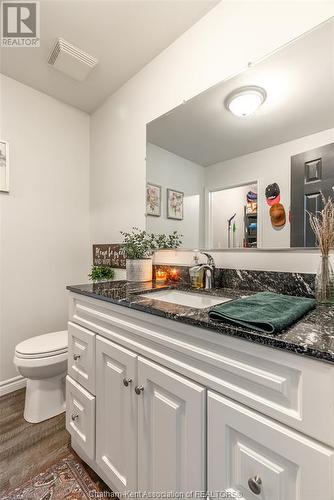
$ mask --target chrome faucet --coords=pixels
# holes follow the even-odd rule
[[[207,263],[202,265],[202,266],[204,270],[204,288],[207,289],[212,289],[214,286],[214,281],[215,263],[214,259],[211,254],[204,252],[199,252],[202,254],[206,256],[207,258]]]

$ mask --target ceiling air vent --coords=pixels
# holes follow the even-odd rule
[[[98,61],[97,59],[71,44],[62,38],[58,38],[52,50],[48,60],[48,64],[72,78],[78,81],[82,81],[85,80],[94,67],[97,65]]]

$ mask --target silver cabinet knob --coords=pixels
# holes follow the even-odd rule
[[[144,386],[142,385],[138,385],[140,386],[136,386],[135,389],[136,394],[139,395],[144,391]]]
[[[74,361],[75,361],[79,360],[81,356],[78,354],[74,354],[73,357]]]
[[[259,495],[261,492],[262,486],[262,482],[261,478],[257,475],[254,477],[249,479],[248,482],[249,489],[256,495]]]
[[[71,417],[72,421],[74,421],[78,419],[79,417],[79,415],[77,414],[72,414]]]
[[[132,382],[132,378],[125,378],[127,377],[123,378],[123,385],[126,387],[128,387],[131,382]]]

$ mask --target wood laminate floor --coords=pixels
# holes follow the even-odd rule
[[[31,424],[25,421],[23,416],[25,389],[23,389],[0,397],[0,494],[6,490],[17,487],[42,470],[68,454],[70,442],[69,435],[65,428],[65,413],[37,424]]]
[[[98,498],[101,494],[109,497],[112,492],[90,467],[82,461],[70,447],[70,437],[65,428],[65,413],[38,424],[31,424],[25,421],[23,417],[25,394],[25,388],[0,398],[0,500],[88,500],[92,498]]]

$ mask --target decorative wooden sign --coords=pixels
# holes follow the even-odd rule
[[[126,269],[126,259],[124,251],[120,244],[94,244],[93,247],[93,265],[102,265],[109,266],[115,268],[119,268]]]

